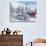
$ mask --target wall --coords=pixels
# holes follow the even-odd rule
[[[10,0],[0,0],[0,31],[4,29],[5,28],[9,27],[12,31],[16,29],[20,30],[19,29],[23,32],[24,37],[23,35],[24,40],[23,38],[24,42],[24,44],[28,42],[29,41],[30,41],[35,38],[38,37],[46,37],[46,12],[45,14],[46,10],[46,0],[37,0],[37,18],[36,22],[10,22],[9,9],[9,4]]]

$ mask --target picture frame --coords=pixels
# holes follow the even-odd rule
[[[15,22],[28,22],[35,21],[35,20],[37,16],[37,2],[35,1],[23,1],[15,0],[11,0],[9,6],[10,4],[10,21]]]

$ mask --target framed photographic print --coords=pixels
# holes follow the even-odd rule
[[[31,1],[23,0],[10,0],[10,21],[17,22],[28,22],[35,21],[35,20],[37,16],[37,3],[38,2],[34,1],[29,0]]]

